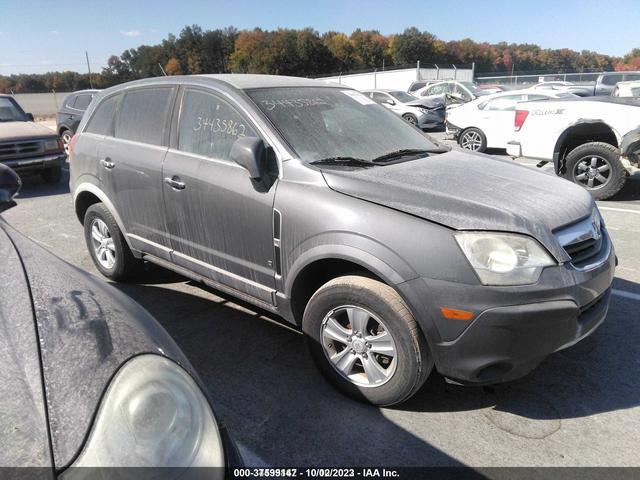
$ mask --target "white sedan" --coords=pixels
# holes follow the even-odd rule
[[[518,91],[509,91],[482,97],[453,109],[447,111],[446,125],[448,133],[452,134],[462,148],[478,152],[483,152],[488,148],[507,149],[507,143],[513,137],[515,112],[517,103],[529,101],[543,101],[549,99],[575,97],[574,94],[552,90],[542,91],[522,90]]]

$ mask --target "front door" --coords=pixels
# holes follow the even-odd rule
[[[169,260],[170,245],[164,220],[162,180],[162,163],[167,151],[167,127],[174,91],[173,87],[155,87],[128,91],[122,98],[116,115],[114,133],[106,137],[99,148],[98,157],[103,187],[123,222],[129,242],[134,248]]]
[[[175,147],[168,150],[163,167],[165,213],[174,262],[224,285],[272,304],[275,281],[273,245],[273,203],[277,180],[268,185],[250,180],[246,170],[229,159],[232,145],[239,138],[245,136],[259,136],[246,117],[228,101],[209,91],[187,88],[182,95]]]

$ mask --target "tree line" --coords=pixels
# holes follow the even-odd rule
[[[110,57],[102,71],[89,75],[70,71],[0,76],[0,92],[22,93],[52,91],[72,91],[91,87],[104,88],[130,80],[163,75],[214,73],[257,73],[304,76],[316,76],[326,74],[413,64],[417,61],[427,64],[475,64],[476,73],[505,73],[530,71],[575,72],[640,69],[640,49],[634,49],[622,58],[602,54],[586,50],[579,52],[569,49],[544,49],[535,44],[481,43],[469,39],[445,41],[428,32],[412,27],[399,34],[383,35],[375,30],[356,30],[350,34],[332,31],[321,34],[312,29],[238,30],[233,27],[208,31],[194,25],[185,27],[178,36],[171,34],[159,44],[141,46]]]

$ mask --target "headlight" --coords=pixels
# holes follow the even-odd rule
[[[461,232],[456,235],[456,240],[484,285],[520,285],[536,283],[543,268],[557,264],[554,260],[540,244],[532,238],[523,235],[492,232]]]
[[[426,114],[430,112],[430,110],[424,107],[418,107],[418,110],[423,113]]]
[[[109,386],[102,401],[92,430],[84,448],[73,467],[224,467],[224,456],[221,438],[215,419],[207,401],[197,384],[183,369],[173,362],[157,355],[142,355],[131,360],[120,369]],[[223,476],[223,468],[215,470]]]
[[[57,139],[52,139],[48,140],[44,140],[44,150],[47,151],[60,151],[64,149],[63,145],[61,140]]]

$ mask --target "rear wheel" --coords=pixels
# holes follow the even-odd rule
[[[427,344],[413,316],[398,293],[388,285],[369,278],[358,276],[343,276],[324,284],[312,297],[304,312],[303,327],[312,356],[324,376],[341,391],[357,399],[379,405],[393,405],[407,400],[421,387],[433,368],[433,361],[429,353]]]
[[[54,184],[60,182],[62,177],[62,168],[59,164],[58,166],[50,167],[42,170],[41,175],[42,179],[47,183]]]
[[[61,138],[63,142],[65,152],[68,154],[69,153],[68,148],[72,137],[72,133],[68,130],[64,129],[61,133]]]
[[[566,156],[565,171],[565,178],[587,189],[594,199],[601,200],[611,197],[620,191],[626,181],[627,173],[619,158],[619,152],[617,148],[607,143],[601,142],[589,142],[574,149]]]
[[[464,130],[460,135],[459,140],[459,145],[463,148],[471,151],[478,152],[484,152],[487,147],[487,141],[486,137],[482,131],[477,128],[473,127]]]
[[[116,281],[126,280],[138,271],[142,261],[133,256],[111,212],[101,202],[92,205],[87,209],[84,220],[84,230],[86,243],[91,257],[98,270],[105,276]]]

